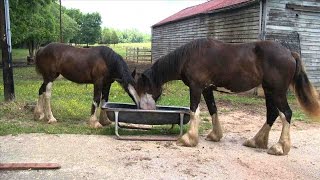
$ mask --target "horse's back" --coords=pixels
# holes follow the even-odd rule
[[[184,71],[192,75],[192,79],[199,81],[199,84],[208,83],[208,78],[215,85],[218,87],[224,87],[234,92],[239,92],[249,90],[259,85],[264,82],[270,84],[275,84],[277,87],[282,85],[288,86],[292,80],[295,70],[295,61],[289,50],[278,43],[273,41],[260,41],[248,43],[240,43],[236,44],[232,43],[226,43],[210,38],[203,39],[193,42],[201,42],[202,47],[199,47],[200,51],[196,49],[190,49],[192,55]]]

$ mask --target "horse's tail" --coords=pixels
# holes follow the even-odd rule
[[[39,74],[41,74],[39,67],[39,55],[43,48],[41,46],[36,52],[34,59],[36,72]]]
[[[318,93],[309,80],[302,64],[301,58],[300,58],[299,54],[295,52],[291,52],[292,55],[296,61],[296,71],[294,76],[294,80],[292,83],[299,103],[302,107],[305,112],[312,117],[318,119],[316,120],[320,120],[320,106]]]

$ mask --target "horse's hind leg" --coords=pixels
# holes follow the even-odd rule
[[[270,154],[277,155],[285,155],[289,152],[291,147],[290,130],[290,126],[292,114],[292,112],[288,104],[287,100],[286,93],[281,93],[283,94],[275,95],[273,98],[276,105],[279,111],[279,115],[282,122],[282,130],[281,135],[279,141],[268,150],[269,155]]]
[[[38,104],[35,110],[35,117],[37,112],[38,113],[39,113],[41,118],[42,113],[41,112],[43,109],[43,114],[45,119],[48,120],[48,123],[52,123],[56,122],[56,120],[53,115],[51,110],[51,106],[50,102],[52,85],[53,85],[53,81],[47,81],[45,79],[42,85],[39,90],[39,97]]]
[[[266,89],[264,89],[266,102],[267,112],[267,120],[266,122],[256,135],[251,139],[246,140],[243,144],[244,146],[256,148],[262,148],[267,149],[268,147],[268,142],[269,134],[271,127],[278,116],[279,113],[277,108],[273,100],[272,94]]]
[[[39,95],[38,100],[36,106],[34,110],[34,119],[37,120],[42,120],[44,117],[44,94],[47,83],[43,83],[39,89]]]
[[[107,83],[107,84],[103,86],[102,91],[102,99],[101,106],[106,102],[108,102],[109,94],[112,82],[111,83]],[[99,120],[100,124],[104,126],[109,125],[112,123],[108,118],[106,112],[101,109]]]
[[[100,104],[102,89],[102,83],[96,83],[98,84],[94,84],[94,94],[92,106],[91,111],[91,116],[89,122],[90,127],[97,128],[103,127],[102,126],[98,121],[97,115],[98,113],[98,108]]]
[[[218,140],[219,142],[223,135],[220,123],[218,117],[217,113],[217,109],[214,98],[213,91],[210,87],[205,89],[204,90],[202,93],[206,102],[208,109],[212,119],[212,128],[211,132],[207,135],[206,140],[213,141],[217,142]]]
[[[199,106],[201,95],[201,89],[196,86],[192,86],[191,88],[190,86],[190,108],[191,112],[190,117],[190,127],[187,133],[185,133],[182,137],[178,139],[177,144],[180,145],[184,146],[188,146],[192,147],[197,145],[198,143],[198,131],[200,120],[200,110]]]

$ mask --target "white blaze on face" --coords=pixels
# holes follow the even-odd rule
[[[133,97],[137,105],[138,104],[139,104],[140,99],[136,91],[132,85],[130,84],[129,83],[128,88],[129,92]]]
[[[148,94],[147,93],[143,94],[140,98],[140,108],[148,110],[155,110],[156,108],[156,104],[154,99],[153,99],[151,94]]]

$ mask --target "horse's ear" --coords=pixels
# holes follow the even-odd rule
[[[131,74],[134,79],[136,75],[136,74],[136,66]]]
[[[150,85],[148,86],[152,85],[150,83],[150,81],[148,77],[148,76],[143,73],[141,75],[142,82],[146,85]]]

